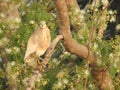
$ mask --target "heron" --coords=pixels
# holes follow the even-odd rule
[[[51,37],[49,28],[47,26],[45,21],[41,21],[40,24],[40,25],[32,34],[28,40],[27,47],[24,59],[26,61],[24,62],[31,66],[35,68],[38,64],[39,60],[39,57],[43,55],[45,53],[49,46],[51,41]]]

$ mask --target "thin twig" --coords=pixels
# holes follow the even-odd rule
[[[95,24],[94,23],[90,30],[92,30],[91,37],[90,39],[91,39],[91,43],[94,40],[94,36],[93,36],[98,24],[99,24],[99,20],[101,16],[103,16],[103,13],[105,12],[105,10],[107,10],[110,6],[114,0],[110,1],[108,5],[104,7],[103,11],[100,12],[99,16],[96,18],[97,21],[96,22]],[[95,12],[95,9],[93,13]],[[94,17],[94,15],[93,16]],[[92,20],[93,20],[93,19]],[[92,22],[93,22],[93,21]]]

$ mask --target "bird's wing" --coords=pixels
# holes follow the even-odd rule
[[[40,56],[44,54],[49,46],[50,44],[51,39],[50,32],[50,31],[47,27],[47,26],[43,28],[45,30],[41,30],[41,32],[38,37],[39,37],[38,40],[39,41],[38,44],[36,54]],[[36,40],[37,40],[37,39],[36,38]]]
[[[37,47],[35,42],[34,41],[34,36],[32,34],[28,41],[27,48],[24,59],[25,59],[31,54],[35,52]]]
[[[35,36],[34,41],[36,44],[36,55],[39,57],[45,53],[46,49],[45,50],[46,45],[44,44],[46,41],[47,40],[42,37],[45,35],[42,35],[46,32],[44,31],[40,28],[39,27],[36,31],[35,33],[34,31]]]

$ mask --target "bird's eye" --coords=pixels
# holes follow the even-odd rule
[[[40,23],[40,27],[45,27],[43,26],[47,23],[45,21],[41,21]]]
[[[42,24],[40,24],[41,29],[44,25]]]

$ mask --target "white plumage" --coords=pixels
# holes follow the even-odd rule
[[[27,64],[33,67],[36,65],[36,61],[34,57],[34,60],[32,56],[31,58],[31,54],[35,54],[38,58],[43,55],[49,46],[51,41],[50,31],[48,27],[46,25],[45,21],[41,21],[40,25],[33,33],[29,39],[27,44],[27,48],[24,59]]]

